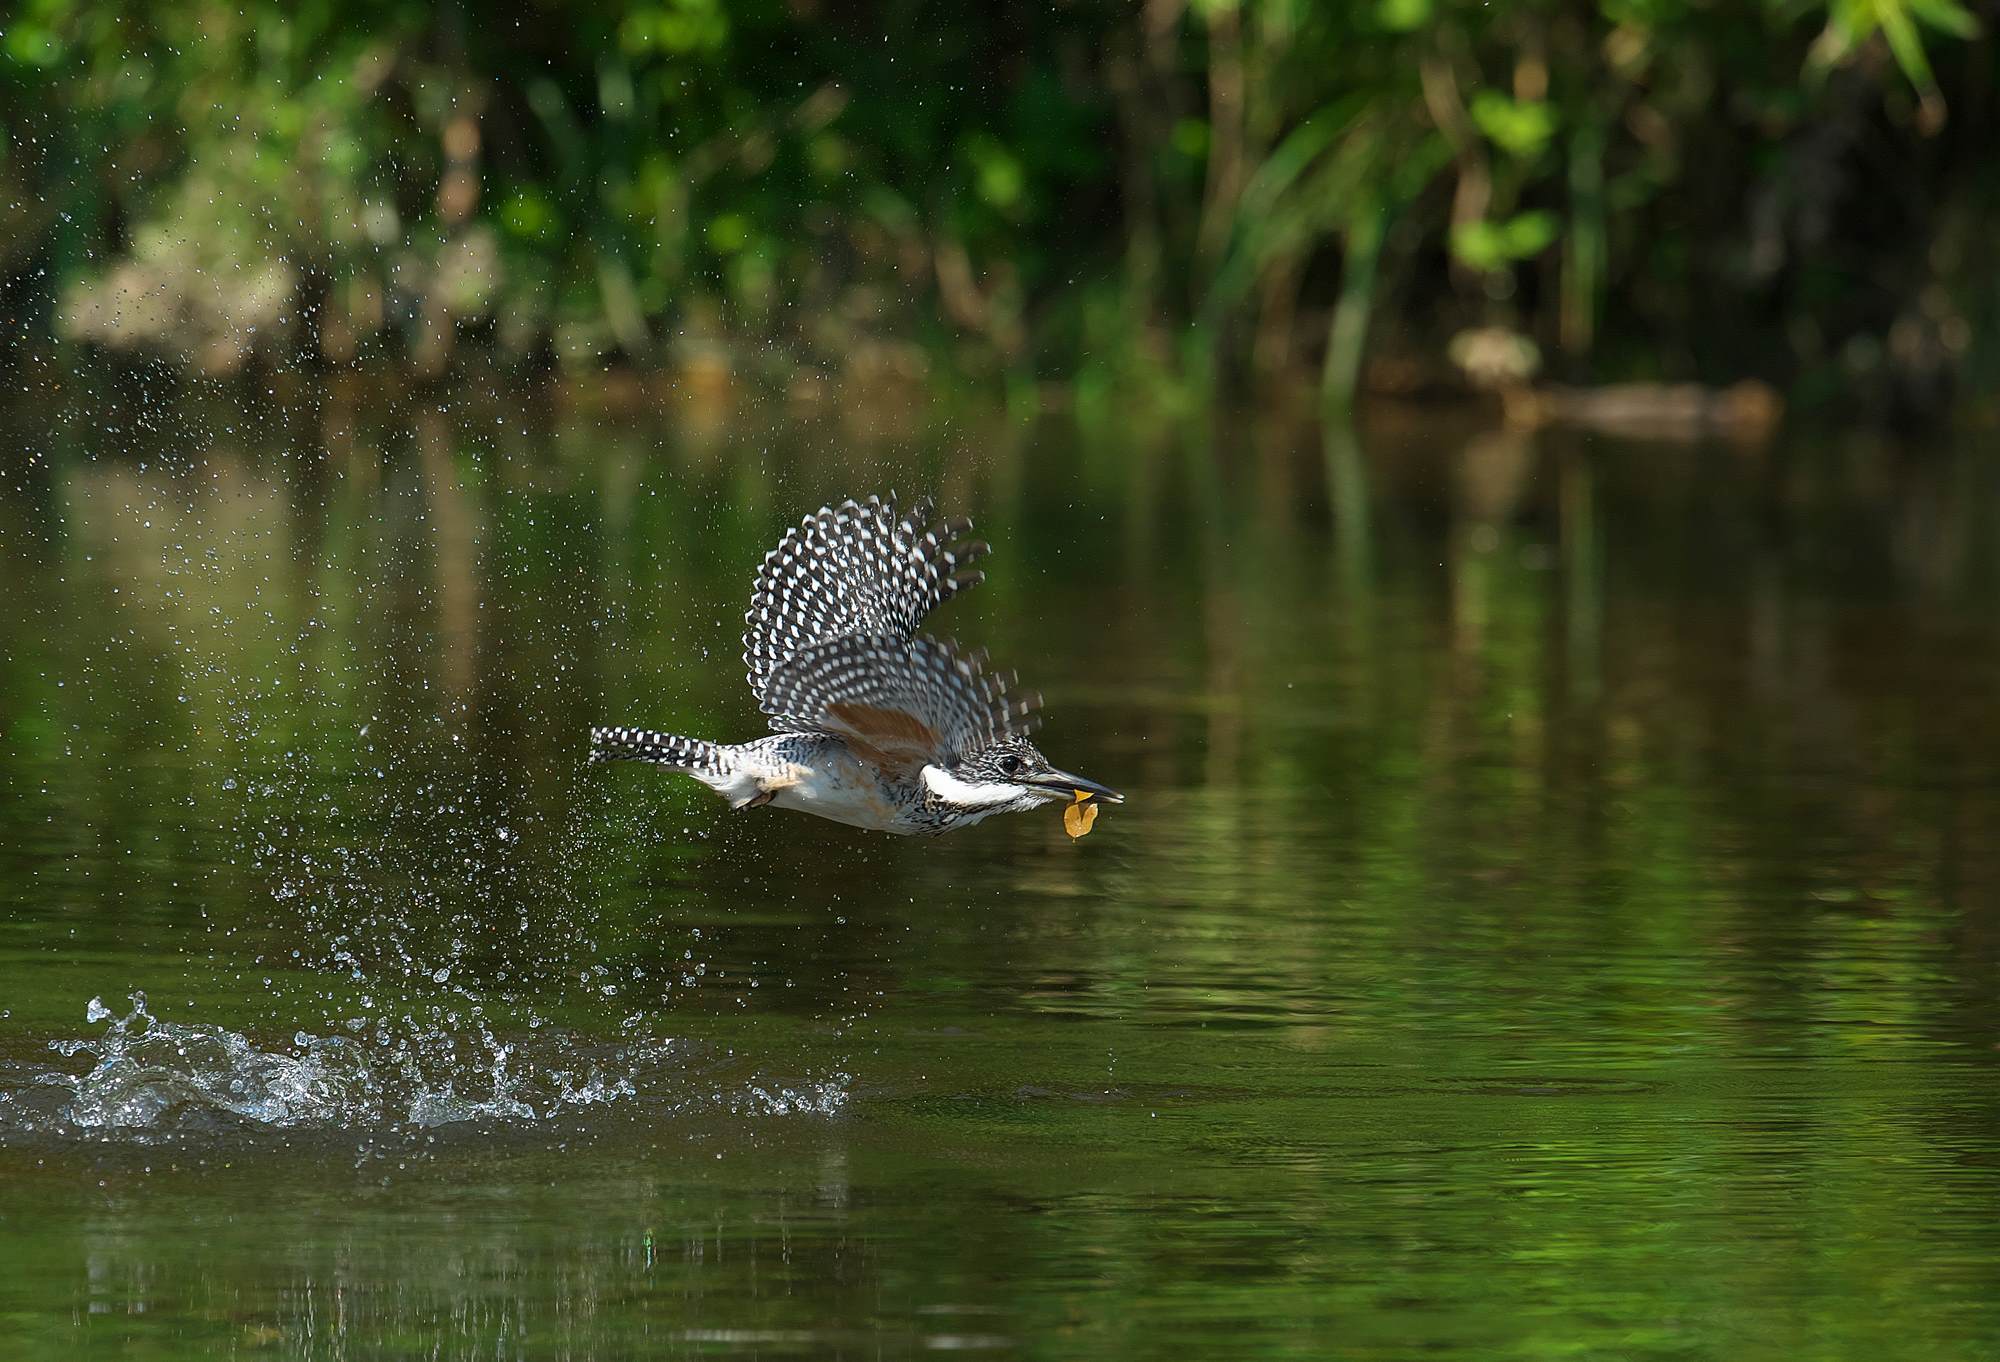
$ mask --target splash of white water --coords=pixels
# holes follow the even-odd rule
[[[700,1093],[701,1104],[757,1114],[832,1114],[846,1102],[845,1076],[793,1086],[751,1082],[718,1093],[684,1042],[669,1039],[607,1047],[539,1030],[530,1041],[505,1042],[482,1025],[469,1039],[439,1034],[395,1044],[383,1040],[296,1033],[289,1048],[261,1048],[246,1036],[215,1024],[167,1021],[148,1012],[143,994],[131,996],[132,1011],[122,1017],[93,997],[85,1019],[108,1025],[99,1035],[49,1042],[56,1054],[90,1061],[81,1074],[53,1067],[33,1074],[29,1088],[0,1089],[0,1127],[105,1133],[169,1129],[232,1120],[277,1129],[428,1128],[470,1121],[532,1122],[607,1104],[640,1100],[682,1110]]]

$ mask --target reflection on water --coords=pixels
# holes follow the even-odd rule
[[[525,410],[491,394],[399,405],[302,390],[272,409],[81,382],[59,403],[5,416],[9,444],[39,451],[0,491],[0,1218],[0,1330],[34,1355],[875,1356],[944,1349],[1049,1355],[1633,1356],[1988,1355],[1999,1332],[2000,866],[1987,833],[2000,809],[2000,496],[1979,451],[1844,438],[1765,448],[1650,446],[1380,422],[1356,433],[1264,419],[1187,428],[963,419],[834,448],[815,424],[686,423],[661,413]],[[583,768],[582,734],[607,715],[729,737],[755,733],[734,639],[753,567],[783,525],[830,496],[931,488],[997,544],[990,580],[937,623],[1006,659],[1048,697],[1050,743],[1134,797],[1074,846],[1051,811],[915,846],[779,813],[738,815],[655,772]]]

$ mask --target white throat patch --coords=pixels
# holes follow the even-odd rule
[[[988,784],[965,782],[940,766],[928,764],[921,769],[925,786],[943,800],[958,806],[983,807],[1010,803],[1028,791],[1027,787],[1005,784]]]

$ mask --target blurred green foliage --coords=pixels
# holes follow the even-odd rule
[[[1560,379],[1768,377],[1802,396],[1933,414],[1993,369],[2000,286],[1984,264],[1995,228],[1993,49],[1959,0],[1770,0],[1728,7],[1678,1],[1162,0],[940,6],[915,0],[654,0],[485,6],[388,0],[19,1],[0,25],[0,320],[13,340],[58,334],[157,351],[217,372],[307,356],[343,364],[379,356],[434,374],[470,343],[526,363],[716,363],[775,372],[945,368],[973,378],[1166,381],[1207,392],[1316,368],[1330,397],[1451,382],[1447,342],[1476,327],[1529,338]]]

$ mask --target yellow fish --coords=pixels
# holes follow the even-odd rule
[[[1073,802],[1064,809],[1064,822],[1067,833],[1073,839],[1080,839],[1090,831],[1100,808],[1087,791],[1076,790]]]

